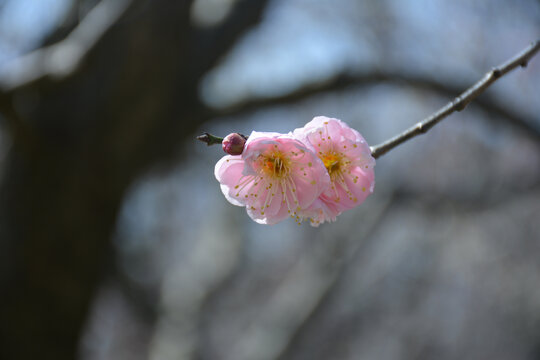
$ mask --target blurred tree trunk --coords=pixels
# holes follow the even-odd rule
[[[260,19],[266,1],[239,1],[229,20],[214,29],[194,31],[189,22],[190,1],[157,0],[134,2],[122,17],[89,52],[75,72],[60,81],[45,77],[2,94],[2,110],[12,123],[12,148],[7,159],[0,190],[0,359],[72,359],[76,357],[78,342],[90,303],[109,260],[112,235],[116,218],[125,190],[140,173],[151,165],[171,158],[177,147],[206,117],[207,112],[197,98],[197,87],[200,79],[231,47],[240,34]]]

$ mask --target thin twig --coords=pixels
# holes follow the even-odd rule
[[[488,88],[491,84],[504,75],[519,66],[525,67],[527,63],[540,49],[540,40],[537,40],[528,47],[511,59],[499,66],[486,73],[482,79],[466,90],[452,101],[422,121],[398,135],[378,145],[371,147],[372,157],[378,158],[395,147],[416,136],[425,133],[439,122],[454,112],[463,110],[466,106],[469,103]]]
[[[540,39],[525,49],[520,53],[505,63],[493,69],[489,72],[480,80],[442,108],[428,117],[402,133],[378,145],[371,147],[372,157],[378,158],[395,147],[416,136],[425,133],[439,122],[454,112],[463,110],[468,104],[487,89],[491,84],[504,75],[519,66],[525,67],[527,63],[540,49]],[[530,125],[529,122],[523,121],[507,111],[495,105],[495,110],[503,116],[509,117],[515,125],[534,134],[538,134],[537,130]],[[222,138],[206,133],[196,138],[210,145],[221,143]],[[351,85],[359,80],[355,78],[342,77],[338,79],[331,85],[339,87],[343,85]],[[429,82],[421,78],[422,83],[429,87],[434,87],[440,90],[441,86],[437,83]],[[388,76],[378,74],[368,80],[373,80],[377,81],[388,80]],[[492,104],[483,104],[485,109],[489,109]],[[255,105],[267,105],[264,100]],[[411,79],[404,77],[399,80],[410,81]],[[307,89],[308,94],[312,94],[312,88]],[[298,97],[304,97],[303,91]],[[219,115],[231,115],[226,112]],[[292,97],[292,101],[296,100],[296,97]]]

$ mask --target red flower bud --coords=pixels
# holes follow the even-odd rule
[[[236,133],[232,133],[227,135],[222,142],[222,147],[224,151],[228,154],[233,155],[241,155],[246,141],[246,139],[243,135]]]

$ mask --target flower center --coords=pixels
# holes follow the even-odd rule
[[[340,171],[340,167],[341,157],[337,154],[334,152],[330,153],[329,153],[322,155],[321,159],[323,162],[329,174],[330,175],[331,175]]]
[[[272,152],[274,153],[260,155],[259,159],[262,171],[268,176],[276,178],[281,178],[285,177],[289,174],[290,170],[290,159],[280,152]]]

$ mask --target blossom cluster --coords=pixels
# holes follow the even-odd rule
[[[338,215],[361,204],[374,189],[374,168],[375,162],[367,143],[359,133],[340,120],[322,116],[318,116],[304,126],[286,134],[253,131],[249,136],[240,155],[227,155],[218,161],[215,167],[215,175],[227,200],[234,205],[245,207],[249,216],[259,224],[274,224],[290,217],[294,218],[299,225],[303,220],[309,220],[311,225],[316,226],[326,221],[335,221]],[[223,145],[224,149],[229,149],[231,140],[227,139]]]

